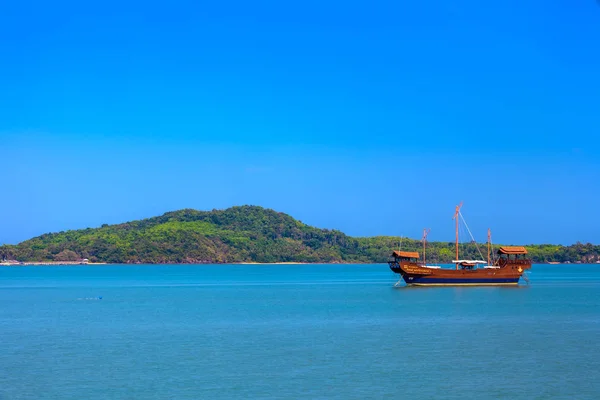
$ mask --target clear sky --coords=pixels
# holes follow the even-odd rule
[[[463,200],[463,213],[477,239],[484,241],[489,226],[498,244],[600,242],[600,5],[596,0],[464,1],[298,1],[135,2],[25,1],[0,3],[0,243],[15,243],[46,232],[90,227],[148,217],[185,207],[206,210],[246,204],[259,205],[287,213],[313,226],[339,229],[354,236],[400,235],[418,238],[425,227],[431,228],[430,240],[453,241],[453,207]]]

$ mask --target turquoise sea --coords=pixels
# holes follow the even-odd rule
[[[515,288],[489,287],[394,288],[397,276],[382,265],[225,265],[0,267],[0,400],[35,399],[371,399],[392,398],[421,399],[600,399],[600,265],[535,265],[529,274],[530,284]]]

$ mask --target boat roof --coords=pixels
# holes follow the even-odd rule
[[[521,246],[504,246],[499,248],[498,253],[501,254],[508,254],[506,255],[513,254],[527,254],[527,251],[525,247]]]
[[[470,260],[462,259],[460,260],[452,260],[452,263],[465,263],[482,264],[487,264],[487,262],[482,260]]]
[[[419,258],[419,254],[418,252],[400,251],[394,251],[393,254],[394,257],[414,258]]]

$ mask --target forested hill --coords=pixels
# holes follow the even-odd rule
[[[398,248],[398,237],[353,238],[339,231],[320,229],[309,226],[285,214],[255,206],[241,206],[207,212],[188,209],[166,213],[162,216],[115,225],[45,234],[14,246],[8,245],[0,246],[0,259],[15,259],[19,261],[74,261],[85,258],[92,262],[123,263],[224,263],[247,262],[312,262],[335,263],[368,263],[385,262],[393,250]],[[600,246],[576,244],[571,246],[541,245],[526,246],[535,262],[568,261],[594,262],[600,259]],[[427,260],[440,263],[449,262],[453,259],[454,243],[442,242],[432,242],[428,244]],[[461,247],[461,257],[481,257],[474,243]],[[420,250],[420,242],[404,238],[402,245],[403,250]],[[481,251],[485,253],[485,245],[480,245]]]

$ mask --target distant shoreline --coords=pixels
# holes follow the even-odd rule
[[[0,267],[39,266],[98,266],[107,265],[128,266],[151,265],[194,265],[198,266],[205,265],[363,265],[380,264],[384,265],[388,262],[370,262],[366,263],[350,262],[248,262],[208,263],[118,263],[96,262],[64,262],[45,261],[34,262],[30,261],[28,262],[22,262],[14,263],[0,262]],[[577,265],[584,264],[589,265],[596,264],[600,264],[600,262],[590,263],[564,262],[565,263],[549,262],[544,263],[534,263],[534,265]],[[448,266],[453,263],[447,263]]]
[[[49,262],[30,262],[8,263],[0,263],[0,266],[78,266],[113,265],[126,266],[149,265],[230,265],[345,265],[349,264],[356,265],[383,264],[388,264],[384,262],[380,263],[367,263],[345,262],[336,262],[332,263],[326,262],[230,262],[224,263],[220,262],[210,263],[118,263],[96,262],[81,263],[81,262]]]
[[[0,262],[0,266],[42,266],[46,265],[50,266],[61,265],[106,265],[110,263],[102,262],[72,262],[66,261],[62,262],[46,261],[26,261],[24,262],[17,262],[19,263],[11,262]]]
[[[237,264],[248,265],[263,264],[284,265],[293,265],[298,264],[302,265],[307,264],[343,264],[341,263],[328,263],[300,262],[274,262],[270,263],[254,262],[240,262],[236,263],[226,263],[229,264]],[[359,263],[353,263],[356,264],[361,264]]]

